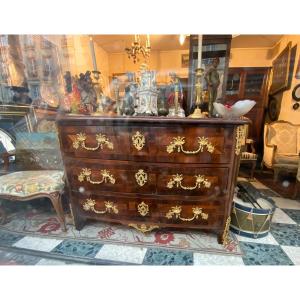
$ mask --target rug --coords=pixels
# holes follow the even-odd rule
[[[179,230],[160,230],[151,232],[144,234],[128,227],[120,225],[97,222],[93,222],[87,223],[81,231],[77,231],[73,225],[67,225],[67,232],[62,231],[55,213],[51,207],[44,206],[38,203],[26,203],[6,202],[5,205],[14,206],[7,209],[9,213],[5,224],[0,225],[0,229],[15,233],[19,233],[24,235],[71,240],[81,240],[91,242],[98,242],[104,244],[117,244],[133,246],[139,246],[148,248],[157,247],[176,250],[184,250],[196,252],[236,255],[242,255],[242,251],[234,234],[230,233],[230,241],[226,247],[217,243],[217,234],[198,231]]]

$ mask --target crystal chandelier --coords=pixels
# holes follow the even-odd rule
[[[125,50],[127,54],[129,59],[132,58],[134,63],[137,63],[135,62],[139,61],[139,55],[142,55],[145,61],[146,62],[147,62],[150,56],[151,47],[150,46],[150,37],[151,36],[147,35],[146,42],[145,46],[142,46],[140,42],[140,37],[139,35],[135,35],[135,39],[130,48],[125,48]]]

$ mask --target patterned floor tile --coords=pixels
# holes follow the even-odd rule
[[[25,237],[24,236],[24,235],[12,233],[4,231],[0,231],[0,245],[5,246],[10,246],[14,244],[16,242]]]
[[[288,209],[283,209],[284,212],[294,221],[298,224],[300,224],[300,210]]]
[[[193,265],[193,254],[192,252],[182,251],[177,251],[165,250],[157,248],[151,248],[147,250],[143,263],[145,265]]]
[[[35,256],[21,254],[3,251],[0,251],[0,265],[35,265],[40,259],[39,257],[35,257]]]
[[[289,246],[295,246],[300,247],[300,227],[297,225],[286,224],[272,223],[271,228],[271,232],[274,237],[280,245]]]
[[[300,211],[300,202],[296,200],[289,199],[280,197],[270,197],[274,200],[277,207],[285,209],[299,209]]]
[[[85,257],[94,258],[102,246],[102,244],[94,243],[90,242],[78,241],[64,240],[64,241],[55,247],[51,252],[70,256]]]
[[[293,265],[293,263],[283,250],[282,250],[280,246],[254,243],[240,242],[241,247],[244,252],[243,260],[246,265]]]
[[[270,232],[267,236],[260,238],[255,239],[253,238],[246,237],[236,234],[234,235],[237,237],[238,241],[254,243],[265,244],[275,245],[279,245],[277,241],[275,239],[271,233]]]
[[[95,258],[106,260],[118,261],[123,262],[138,264],[142,263],[144,258],[147,251],[147,248],[136,247],[128,246],[113,245],[105,244],[107,245],[103,245],[103,246],[97,254]]]
[[[283,250],[293,262],[296,265],[300,265],[300,247],[285,246],[281,246],[281,247]]]
[[[273,215],[272,222],[275,223],[292,224],[294,224],[295,226],[296,222],[287,214],[286,214],[284,210],[279,208],[276,208],[274,213]]]
[[[44,251],[49,252],[62,242],[62,240],[46,238],[42,238],[36,237],[27,236],[12,245],[15,247],[22,248],[40,251]]]
[[[194,265],[240,265],[244,265],[243,258],[238,256],[222,255],[207,254],[201,253],[194,253],[193,257],[194,263]]]
[[[44,259],[40,259],[36,265],[66,265],[66,262],[59,260],[50,259],[46,259],[42,258]]]

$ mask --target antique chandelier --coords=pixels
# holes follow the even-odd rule
[[[125,50],[127,54],[129,59],[132,58],[134,63],[137,63],[135,62],[139,61],[139,56],[142,55],[145,61],[146,62],[147,62],[150,56],[151,47],[150,46],[150,37],[151,36],[147,35],[146,42],[145,46],[141,45],[140,41],[140,37],[139,35],[135,35],[135,38],[133,43],[132,43],[130,48],[126,47]]]

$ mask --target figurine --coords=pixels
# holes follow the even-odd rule
[[[125,96],[122,105],[121,111],[122,115],[133,115],[135,112],[135,104],[134,95],[135,89],[134,85],[130,85],[126,87],[125,88]]]
[[[209,117],[213,117],[214,115],[214,107],[213,103],[215,102],[217,98],[218,88],[220,84],[220,77],[217,68],[219,64],[219,58],[217,57],[215,58],[214,58],[211,65],[206,72],[205,77],[204,77],[206,81],[209,95],[209,99],[208,108]]]
[[[183,97],[183,92],[182,85],[176,73],[170,71],[169,75],[171,78],[171,82],[169,86],[169,93],[168,98],[169,112],[168,116],[170,117],[177,116],[181,117],[185,117],[185,113],[182,107]]]
[[[65,89],[68,94],[70,94],[72,91],[72,79],[70,71],[67,71],[64,76],[65,84]]]
[[[161,116],[166,116],[168,113],[168,107],[166,101],[165,92],[166,94],[166,88],[161,88],[159,89],[158,100],[158,115]]]
[[[79,75],[79,79],[77,78],[75,79],[80,93],[81,101],[81,105],[84,106],[89,113],[93,113],[96,110],[97,106],[97,95],[95,90],[93,84],[91,77],[91,73],[92,72],[88,71],[85,74],[81,73]]]

